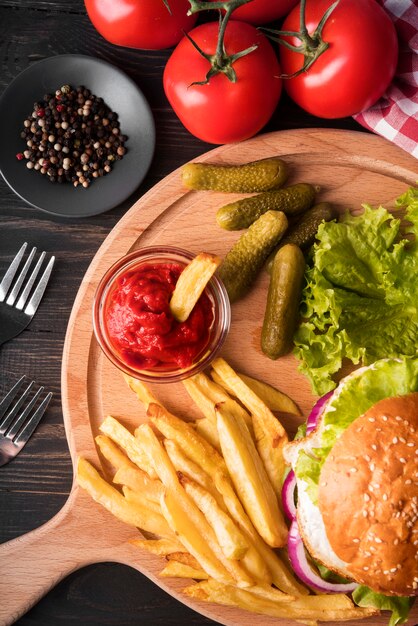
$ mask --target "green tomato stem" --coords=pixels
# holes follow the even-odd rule
[[[325,24],[331,14],[338,5],[340,0],[336,0],[327,10],[322,17],[315,30],[312,34],[309,34],[306,24],[306,0],[301,0],[300,5],[300,13],[299,18],[300,24],[300,28],[299,32],[293,31],[283,31],[266,28],[261,28],[269,37],[281,45],[294,52],[304,54],[304,60],[302,68],[296,72],[290,75],[281,75],[281,77],[286,79],[293,78],[308,70],[315,62],[329,47],[329,43],[323,40],[322,32]],[[281,37],[297,37],[301,42],[299,46],[290,43]]]
[[[237,79],[233,64],[236,60],[252,52],[257,48],[257,43],[246,49],[231,55],[226,52],[224,41],[226,28],[231,15],[235,9],[253,0],[229,0],[210,2],[202,0],[189,0],[190,6],[188,13],[190,15],[202,10],[211,10],[215,9],[219,10],[219,29],[216,50],[214,55],[209,55],[205,53],[189,35],[185,34],[189,40],[196,49],[211,65],[210,69],[206,75],[205,80],[192,83],[194,85],[201,85],[208,84],[211,77],[217,74],[221,73],[225,74],[230,81],[235,83]]]
[[[190,5],[190,9],[187,11],[190,15],[203,10],[215,10],[215,9],[228,11],[232,6],[231,12],[240,6],[241,6],[253,0],[229,0],[217,1],[211,2],[203,0],[189,0]]]

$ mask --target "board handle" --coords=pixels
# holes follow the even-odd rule
[[[0,545],[0,626],[8,626],[13,623],[27,611],[54,586],[67,575],[83,566],[106,559],[108,547],[107,519],[103,528],[100,527],[101,517],[100,510],[96,520],[91,518],[96,509],[86,505],[84,500],[86,496],[75,486],[63,508],[46,524],[22,536]]]

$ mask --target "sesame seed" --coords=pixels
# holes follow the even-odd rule
[[[368,571],[369,569],[369,567],[368,566],[364,566],[363,569],[364,571]]]
[[[406,441],[403,437],[399,437],[399,441],[404,444],[406,443]]]
[[[388,496],[385,492],[382,497],[383,500],[386,501],[388,500]]]
[[[378,537],[376,537],[375,540],[376,543],[382,543],[382,540]]]
[[[364,501],[366,502],[370,501],[370,497],[366,492],[363,497]]]
[[[387,421],[388,420],[387,416],[383,415],[382,418],[383,421]]]
[[[372,444],[371,447],[375,452],[377,449],[377,448],[376,444]]]
[[[406,464],[406,459],[403,457],[402,456],[399,460],[402,464]]]
[[[375,465],[374,463],[370,463],[370,467],[369,465],[371,471],[373,472],[375,469]]]
[[[394,437],[392,441],[393,444],[397,444],[398,442],[398,438],[396,437]]]
[[[375,418],[374,417],[370,417],[368,418],[370,423],[371,421],[372,423],[375,422]]]
[[[367,462],[369,463],[371,460],[370,456],[369,455],[365,455],[364,458],[366,461]]]

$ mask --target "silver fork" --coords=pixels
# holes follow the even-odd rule
[[[34,315],[40,303],[49,280],[54,263],[55,257],[51,257],[42,275],[35,286],[35,282],[46,254],[43,251],[25,283],[26,277],[31,267],[37,248],[33,247],[19,274],[18,271],[28,244],[25,242],[11,263],[0,284],[0,345],[18,335],[27,327]]]
[[[30,393],[36,381],[31,381],[22,392],[18,395],[19,389],[26,377],[22,376],[0,403],[0,466],[5,465],[21,451],[33,433],[46,410],[52,396],[52,392],[49,392],[39,405],[40,397],[45,387],[40,387],[29,401]]]

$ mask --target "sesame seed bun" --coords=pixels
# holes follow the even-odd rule
[[[418,595],[418,393],[411,393],[405,396],[382,399],[348,427],[334,445],[321,470],[319,485],[318,506],[321,513],[329,543],[338,558],[345,562],[350,578],[383,594],[407,596]]]

